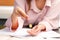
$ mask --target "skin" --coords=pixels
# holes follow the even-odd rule
[[[12,31],[15,31],[17,29],[18,25],[18,21],[17,17],[19,16],[24,19],[28,20],[28,15],[26,15],[26,14],[21,8],[17,7],[18,8],[14,9],[14,13],[13,11],[11,18],[12,22],[12,28],[11,26]]]
[[[41,32],[41,31],[45,31],[46,27],[42,24],[38,25],[35,25],[32,29],[27,31],[30,35],[34,36]]]
[[[19,16],[23,18],[24,19],[28,20],[29,17],[28,16],[21,8],[17,7],[14,11],[11,17],[12,19],[12,27],[11,27],[14,32],[17,28],[18,26],[18,21],[17,17]],[[44,24],[38,24],[40,25],[35,25],[31,30],[27,30],[27,32],[31,35],[36,35],[43,30],[46,31],[43,29],[47,29],[46,28]],[[42,10],[45,4],[46,0],[35,0],[37,8],[41,10]]]
[[[46,0],[35,0],[37,8],[41,10],[42,10],[45,4]]]

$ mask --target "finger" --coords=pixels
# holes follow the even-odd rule
[[[37,32],[41,31],[40,27],[37,26],[37,29],[34,31]]]
[[[33,27],[33,28],[29,31],[36,32],[37,26],[37,25]]]
[[[38,34],[34,32],[30,30],[29,29],[28,33],[33,36],[37,35]]]
[[[37,29],[37,25],[36,25],[31,29],[36,30]]]
[[[24,19],[23,15],[18,12],[18,10],[16,10],[16,14],[23,18]],[[25,19],[26,19],[26,18],[25,17]]]
[[[17,10],[20,14],[21,15],[25,18],[28,19],[28,15],[19,7],[17,7]]]
[[[37,30],[32,30],[30,31],[31,33],[29,34],[36,35],[40,32],[40,30],[36,31]]]
[[[34,30],[34,32],[36,32],[40,31],[40,29],[37,24],[36,26],[34,26],[32,30]]]
[[[19,16],[24,19],[24,17],[17,11],[19,10],[15,10],[14,14],[12,15]]]

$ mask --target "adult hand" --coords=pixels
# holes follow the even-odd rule
[[[38,25],[34,26],[31,30],[28,30],[28,32],[29,34],[34,36],[41,32],[41,31],[46,29],[47,28],[43,25]]]
[[[28,16],[20,7],[16,7],[14,11],[15,14],[27,20],[28,20]]]
[[[16,7],[14,10],[14,11],[11,16],[12,25],[11,30],[15,31],[17,29],[18,25],[18,21],[17,17],[19,16],[24,19],[28,20],[28,16],[20,7]]]

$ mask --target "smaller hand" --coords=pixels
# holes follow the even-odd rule
[[[30,35],[34,35],[34,36],[41,32],[41,30],[45,29],[45,26],[43,25],[38,25],[34,26],[31,30],[28,30],[28,32]]]
[[[29,34],[34,36],[38,34],[40,31],[40,29],[38,29],[38,25],[37,25],[32,28],[34,29],[28,30],[28,32]],[[38,32],[38,30],[39,30],[39,31]]]

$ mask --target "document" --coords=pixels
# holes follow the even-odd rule
[[[29,38],[29,39],[32,38],[30,39],[36,38],[37,39],[41,39],[54,38],[60,38],[60,34],[53,31],[41,32],[36,36],[34,36],[28,35],[30,34],[26,31],[31,29],[24,28],[17,31],[13,32],[12,32],[5,30],[7,29],[1,30],[0,31],[0,35],[7,35],[12,36],[18,38],[26,38],[24,39]]]
[[[46,32],[42,32],[37,35],[37,37],[41,36],[43,38],[49,38],[60,37],[60,34],[56,32],[52,31],[48,31]]]
[[[21,37],[29,35],[30,34],[26,31],[29,30],[31,29],[23,28],[19,30],[17,30],[14,32],[9,31],[9,29],[7,28],[0,30],[0,35],[8,35],[12,36]]]

